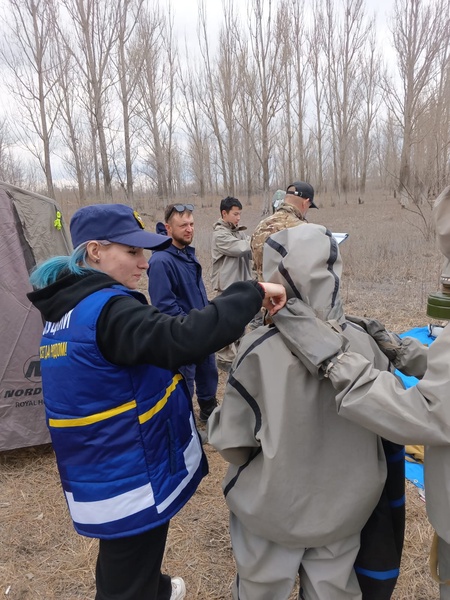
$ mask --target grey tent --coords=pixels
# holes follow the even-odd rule
[[[0,350],[0,450],[5,450],[41,444],[49,442],[49,436],[45,422],[39,360],[39,348],[43,325],[42,318],[26,297],[26,293],[32,290],[28,277],[35,264],[54,255],[67,255],[72,251],[71,243],[57,205],[54,201],[41,195],[26,191],[0,181],[0,321],[1,325]]]

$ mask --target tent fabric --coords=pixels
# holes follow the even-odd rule
[[[45,421],[39,360],[39,348],[43,325],[41,315],[31,304],[25,295],[32,290],[28,279],[30,270],[39,262],[53,255],[68,255],[72,250],[69,236],[63,222],[60,230],[54,226],[58,206],[52,199],[0,182],[0,311],[1,327],[0,376],[0,451],[48,443],[50,439]]]

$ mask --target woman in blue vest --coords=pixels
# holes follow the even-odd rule
[[[141,275],[148,267],[143,249],[156,249],[171,244],[171,239],[146,231],[138,213],[122,204],[100,204],[81,208],[73,216],[70,227],[74,250],[71,256],[55,257],[38,266],[30,278],[35,290],[28,296],[45,318],[40,354],[46,414],[64,493],[75,528],[79,534],[100,539],[96,572],[97,600],[180,600],[185,597],[185,584],[181,578],[164,575],[160,571],[170,520],[192,496],[207,470],[207,463],[195,425],[190,394],[178,369],[181,365],[195,363],[238,338],[245,326],[263,305],[275,312],[285,303],[284,289],[279,285],[242,282],[233,285],[201,311],[194,310],[184,317],[169,317],[150,305],[137,289]]]

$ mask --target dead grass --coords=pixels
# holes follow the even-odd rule
[[[88,600],[94,597],[94,576],[97,542],[77,535],[73,530],[61,491],[52,449],[49,445],[0,453],[0,596],[13,600]],[[441,261],[433,243],[426,241],[395,200],[381,194],[368,198],[362,206],[355,201],[332,207],[332,198],[318,198],[321,209],[307,214],[311,221],[327,225],[330,230],[350,232],[350,237],[341,247],[345,268],[342,291],[347,312],[377,317],[397,332],[427,323],[426,302],[429,293],[437,290]],[[228,532],[228,515],[221,491],[221,481],[226,469],[224,461],[210,446],[206,446],[211,473],[202,483],[194,498],[172,521],[164,565],[168,573],[184,576],[188,589],[188,600],[229,600],[234,568]],[[426,518],[425,506],[414,486],[407,482],[407,528],[401,576],[392,600],[434,600],[438,598],[437,585],[429,578],[427,560],[432,532]],[[196,209],[196,250],[204,266],[206,284],[209,278],[211,226],[218,216],[218,199],[212,199],[213,208]],[[255,199],[252,207],[245,207],[243,220],[251,232],[260,218],[260,202]],[[148,212],[147,220],[157,221],[162,210]],[[224,378],[222,373],[219,394],[223,392]]]

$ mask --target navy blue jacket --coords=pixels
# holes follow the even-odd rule
[[[152,304],[165,314],[174,316],[187,314],[193,309],[203,309],[208,303],[206,291],[202,278],[202,268],[195,255],[195,249],[188,245],[183,251],[172,245],[164,250],[154,252],[149,261],[148,275],[149,279],[149,292]]]

